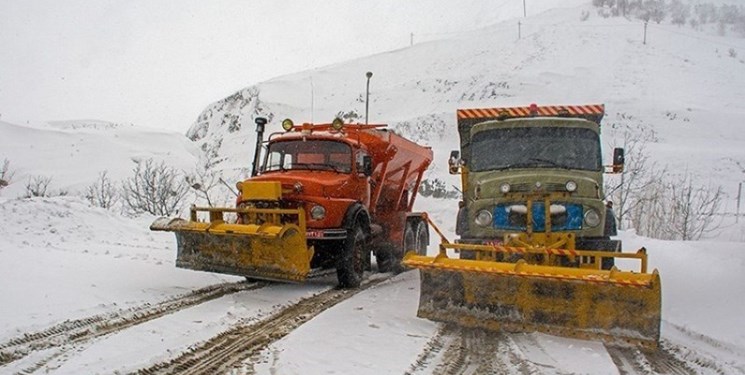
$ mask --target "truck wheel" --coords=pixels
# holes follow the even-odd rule
[[[615,263],[615,258],[603,258],[601,262],[601,270],[610,270],[614,267]],[[609,237],[603,238],[606,242],[605,246],[600,249],[610,252],[616,252],[620,251],[620,244],[618,249],[614,248],[615,242],[611,241]]]
[[[414,250],[417,255],[426,255],[429,241],[429,236],[428,227],[426,223],[422,221],[418,221],[414,222],[408,222],[404,234],[404,252]]]
[[[400,249],[390,243],[386,242],[378,245],[376,249],[376,260],[378,267],[378,271],[382,273],[388,272],[399,273],[403,270],[400,264],[402,257]]]
[[[350,231],[344,245],[343,250],[337,261],[337,275],[339,287],[344,288],[358,288],[362,280],[365,267],[365,261],[366,257],[364,253],[365,249],[366,236],[362,228],[357,223]]]
[[[602,270],[609,270],[613,268],[615,264],[615,259],[613,258],[603,258],[601,262],[601,266]]]
[[[427,256],[427,249],[429,242],[429,232],[427,223],[423,221],[419,221],[416,227],[415,238],[416,236],[416,251],[418,255]]]
[[[621,241],[609,239],[611,237],[603,237],[599,238],[580,240],[577,243],[577,250],[592,250],[596,251],[619,252],[621,251]],[[601,259],[601,270],[610,270],[615,264],[615,258],[611,257]]]
[[[417,251],[416,236],[415,230],[412,222],[407,222],[405,227],[404,236],[403,253],[405,253],[413,250],[419,252]]]

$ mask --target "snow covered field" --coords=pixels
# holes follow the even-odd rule
[[[624,135],[611,124],[630,123],[654,130],[657,139],[648,145],[651,159],[677,172],[690,170],[699,182],[720,184],[726,193],[724,211],[734,213],[738,183],[744,180],[745,138],[738,126],[745,117],[745,63],[726,54],[720,43],[745,48],[743,38],[722,37],[659,25],[646,46],[639,41],[639,23],[617,18],[580,21],[579,15],[586,7],[553,10],[525,20],[522,39],[515,40],[512,22],[496,24],[478,32],[270,80],[209,106],[188,132],[195,142],[181,135],[93,121],[22,125],[0,122],[0,161],[8,157],[15,172],[14,182],[0,193],[0,373],[129,373],[174,359],[233,327],[261,322],[305,298],[322,295],[334,287],[334,277],[321,278],[302,285],[282,284],[252,285],[237,277],[176,269],[174,235],[148,231],[152,216],[131,217],[89,205],[80,195],[105,169],[115,181],[129,176],[136,161],[152,158],[181,169],[192,169],[200,159],[200,147],[213,148],[222,160],[217,166],[229,182],[245,176],[253,143],[253,116],[274,116],[273,127],[284,117],[325,122],[341,111],[363,113],[364,72],[374,70],[371,98],[371,119],[389,122],[407,136],[433,145],[436,160],[427,176],[457,184],[457,178],[447,175],[445,161],[450,150],[458,147],[454,129],[455,108],[535,103],[606,103],[604,141],[609,146]],[[316,315],[234,369],[235,373],[282,374],[448,374],[447,363],[474,363],[470,373],[485,372],[467,352],[482,350],[496,362],[483,364],[492,371],[511,374],[567,374],[666,373],[684,367],[688,372],[710,374],[745,374],[745,244],[745,217],[737,224],[730,215],[720,230],[706,240],[693,242],[655,240],[638,236],[631,230],[620,233],[626,251],[647,247],[651,266],[662,273],[662,347],[670,357],[656,358],[670,366],[667,371],[634,352],[625,357],[595,341],[575,340],[540,334],[515,334],[484,337],[472,333],[486,347],[458,350],[471,341],[437,324],[416,317],[419,289],[417,272],[407,272],[388,279],[371,275],[378,283]],[[428,212],[452,239],[457,201],[421,197],[415,209]],[[51,176],[51,190],[68,192],[66,196],[22,199],[26,182],[35,176]],[[309,94],[311,76],[315,92],[314,112],[310,113]]]

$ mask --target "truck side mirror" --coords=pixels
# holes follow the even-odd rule
[[[613,158],[613,168],[612,168],[614,173],[619,173],[623,172],[623,169],[625,161],[624,149],[622,148],[616,148],[614,149]]]
[[[372,175],[373,170],[372,169],[372,157],[368,155],[364,155],[362,159],[362,173],[366,176],[368,177]]]
[[[451,174],[458,174],[460,166],[459,150],[452,150],[450,156],[448,160],[449,170],[450,175]]]

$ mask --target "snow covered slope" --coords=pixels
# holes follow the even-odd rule
[[[187,139],[178,133],[158,131],[95,120],[79,120],[30,125],[18,125],[0,121],[0,162],[6,159],[10,162],[10,169],[15,172],[10,185],[2,191],[2,196],[15,197],[23,195],[28,181],[38,176],[51,177],[50,192],[55,194],[61,191],[74,195],[79,195],[92,183],[97,179],[99,173],[106,171],[111,180],[116,181],[132,175],[132,170],[138,161],[146,160],[151,158],[158,162],[162,161],[171,166],[187,170],[194,167],[199,157],[199,150]]]
[[[431,174],[447,179],[445,161],[449,150],[457,148],[455,133],[455,110],[459,108],[512,105],[602,103],[606,105],[604,142],[609,145],[621,139],[627,126],[634,129],[640,126],[656,133],[656,139],[648,148],[652,160],[671,167],[672,172],[691,171],[701,184],[716,181],[729,194],[728,209],[732,212],[738,182],[745,179],[745,171],[736,163],[745,161],[745,134],[736,130],[745,113],[745,64],[742,58],[732,57],[726,52],[729,48],[745,49],[745,39],[734,37],[721,37],[663,24],[649,26],[646,45],[642,43],[642,22],[623,18],[603,18],[596,15],[595,8],[587,6],[552,10],[521,20],[521,39],[517,38],[517,19],[509,20],[472,32],[348,62],[276,78],[244,89],[207,107],[189,130],[187,135],[206,149],[215,150],[224,160],[219,167],[239,173],[249,163],[255,137],[253,118],[266,115],[271,121],[269,128],[279,132],[281,119],[288,117],[297,122],[330,122],[338,113],[364,123],[365,71],[374,72],[370,85],[370,122],[388,122],[406,136],[432,144],[436,153]],[[591,17],[585,21],[580,20],[581,11],[590,11]]]

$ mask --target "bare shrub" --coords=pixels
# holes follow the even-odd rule
[[[656,141],[656,134],[631,116],[620,114],[621,122],[612,124],[610,128],[624,130],[622,144],[626,151],[626,164],[622,174],[606,179],[605,196],[613,200],[619,229],[633,227],[639,235],[668,240],[697,240],[719,228],[721,221],[717,220],[724,193],[721,186],[698,186],[693,183],[694,178],[687,172],[681,176],[671,178],[666,167],[659,167],[652,163],[647,154],[647,143]]]
[[[691,240],[698,240],[704,235],[718,229],[721,222],[716,216],[719,210],[723,196],[722,186],[713,187],[694,186],[691,175],[687,173],[678,179],[668,184],[668,199],[670,203],[670,224],[667,229],[670,239]]]
[[[461,194],[458,190],[454,189],[448,189],[445,182],[437,178],[433,179],[426,179],[422,180],[419,189],[419,194],[424,197],[442,198],[446,198],[450,199],[454,198],[458,198]]]
[[[10,168],[10,162],[8,159],[4,159],[1,167],[0,168],[0,190],[1,190],[11,184],[13,179],[14,173]]]
[[[213,200],[211,195],[211,190],[221,183],[220,174],[215,170],[215,166],[226,159],[219,156],[219,150],[220,144],[208,144],[206,143],[201,146],[203,152],[193,171],[185,176],[186,183],[194,190],[196,196],[205,200],[209,206],[213,206]]]
[[[87,188],[85,197],[92,205],[106,209],[110,209],[119,199],[119,194],[117,188],[107,175],[107,170],[99,173],[97,180]]]
[[[199,168],[192,174],[185,177],[188,186],[193,189],[198,197],[203,198],[207,201],[208,206],[214,206],[210,197],[210,190],[219,184],[219,176],[212,170]]]
[[[667,173],[661,173],[657,179],[653,179],[643,190],[638,191],[630,198],[633,203],[626,213],[625,221],[635,228],[638,234],[659,239],[674,240],[699,240],[705,235],[714,231],[720,227],[721,221],[718,216],[724,194],[721,186],[694,186],[692,175],[686,174],[677,178],[664,177]]]
[[[653,183],[648,185],[646,189],[637,192],[633,198],[637,204],[633,205],[635,209],[628,211],[626,221],[630,223],[630,226],[636,229],[637,233],[643,235],[655,238],[663,238],[666,231],[666,226],[669,220],[668,215],[668,210],[664,188],[664,184],[657,183]]]
[[[183,178],[182,173],[174,168],[166,166],[163,162],[157,164],[151,159],[140,161],[133,170],[133,176],[124,180],[122,188],[122,197],[124,205],[133,214],[148,213],[153,215],[168,216],[177,213],[181,206],[183,200],[188,192],[189,187]]]
[[[38,197],[47,197],[51,195],[49,188],[52,178],[48,176],[39,176],[30,177],[26,184],[25,188],[26,192],[24,196],[25,198]]]
[[[661,0],[647,0],[644,2],[644,6],[648,12],[649,18],[656,23],[659,24],[665,19],[667,15],[665,7],[665,2]]]
[[[646,151],[647,143],[657,141],[657,134],[643,123],[631,116],[621,113],[619,123],[610,124],[612,128],[623,131],[623,137],[620,145],[616,146],[625,148],[626,162],[623,172],[618,176],[606,179],[604,189],[606,198],[611,198],[614,202],[614,208],[619,229],[624,229],[631,220],[630,215],[641,205],[647,204],[647,191],[659,175],[664,174],[664,169],[660,171],[651,161]]]
[[[687,20],[690,15],[690,4],[685,4],[679,0],[672,0],[668,7],[671,19],[671,23],[675,25],[681,26],[685,25]]]

